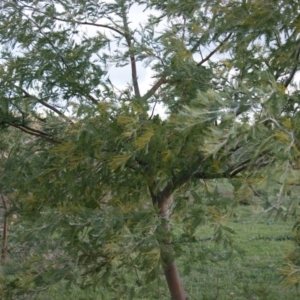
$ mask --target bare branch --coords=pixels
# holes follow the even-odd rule
[[[169,81],[165,78],[167,77],[161,77],[152,87],[142,98],[145,100],[146,100],[152,96],[157,90],[158,89],[165,83],[166,83]]]
[[[53,111],[66,120],[69,120],[64,114],[57,109],[51,105],[45,102],[46,101],[39,100],[38,102],[44,106],[48,108]]]
[[[131,66],[132,80],[134,91],[136,97],[140,98],[140,93],[137,74],[136,60],[134,55],[132,54],[130,54],[130,62]],[[128,23],[126,10],[124,5],[123,3],[122,10],[122,14],[124,30],[124,36],[130,53],[132,45],[131,41],[132,37],[130,34],[129,26]]]
[[[226,37],[212,52],[198,63],[197,62],[197,66],[201,66],[204,62],[208,61],[211,57],[212,56],[218,51],[220,50],[220,49],[228,39],[232,36],[232,32],[230,33],[229,33]]]
[[[284,85],[285,88],[287,88],[289,84],[290,84],[294,77],[294,76],[298,69],[300,53],[300,45],[299,45],[296,55],[296,61],[295,65],[292,70],[289,76],[285,82]]]
[[[48,137],[52,136],[47,133],[43,131],[32,128],[26,125],[20,124],[20,126],[26,129],[41,135],[42,136],[50,136]]]
[[[31,135],[39,137],[45,139],[54,143],[60,143],[60,141],[55,139],[50,135],[44,132],[37,130],[34,129],[24,125],[19,124],[12,122],[3,122],[6,124],[21,130],[22,131]]]
[[[277,47],[281,47],[282,46],[280,38],[280,35],[278,31],[276,32],[274,32],[275,38],[277,43]]]
[[[53,111],[66,120],[69,121],[69,120],[63,113],[53,106],[42,100],[40,100],[35,96],[30,94],[25,90],[24,89],[17,86],[15,86],[19,89],[21,89],[24,94],[25,98],[29,98],[36,99],[38,103],[42,104],[44,106]]]
[[[254,195],[260,198],[263,198],[261,194],[255,190],[251,184],[248,184],[248,185],[252,191]]]
[[[109,25],[93,23],[89,22],[82,22],[74,20],[67,20],[57,17],[53,17],[53,19],[64,22],[73,22],[80,25],[87,25],[99,27],[106,28],[118,33],[119,34],[123,36],[126,35],[123,32],[118,29],[115,28]]]
[[[152,119],[155,109],[157,102],[158,101],[155,101],[152,111],[151,116],[150,114],[149,120]]]
[[[95,100],[97,99],[95,98],[91,95],[89,94],[84,95],[86,96],[91,100],[93,104],[98,105],[99,101]]]
[[[252,159],[253,158],[249,158],[247,159],[242,162],[231,171],[229,173],[229,177],[233,178],[234,177],[239,173],[247,168],[249,163]]]
[[[226,173],[228,174],[229,172],[229,176],[226,176],[232,178],[236,176],[239,173],[247,169],[252,160],[252,158],[249,158],[242,162],[231,171],[227,171]],[[254,169],[259,169],[269,165],[274,161],[271,159],[265,161],[263,156],[260,156],[252,166],[256,168]]]

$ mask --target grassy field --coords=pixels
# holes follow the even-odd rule
[[[189,261],[188,254],[177,261],[182,275],[189,273],[182,278],[190,300],[225,300],[229,299],[242,300],[252,300],[256,299],[267,300],[289,300],[300,299],[300,291],[294,288],[285,288],[280,271],[283,266],[284,257],[289,250],[293,249],[293,243],[291,239],[292,230],[295,220],[291,219],[286,222],[278,221],[259,213],[262,209],[258,206],[240,206],[236,211],[234,217],[226,224],[235,230],[234,242],[242,250],[243,254],[235,252],[231,259],[218,262]],[[130,280],[139,296],[132,296],[128,294],[112,295],[102,290],[102,296],[101,291],[87,292],[74,288],[73,292],[64,293],[62,289],[54,290],[48,294],[48,298],[37,298],[45,300],[82,299],[127,300],[136,299],[134,300],[170,299],[163,275],[155,283],[151,283],[151,287],[139,286],[134,284],[135,280],[133,276]],[[202,245],[213,248],[215,243],[206,238],[212,236],[212,228],[208,225],[200,228],[198,235],[203,240]]]
[[[286,289],[282,280],[280,272],[283,266],[283,259],[287,252],[294,247],[291,240],[292,228],[295,221],[292,219],[286,222],[278,221],[258,213],[261,209],[260,207],[246,206],[241,206],[237,211],[235,217],[228,222],[228,226],[235,230],[234,241],[244,253],[241,255],[236,254],[229,260],[216,263],[194,264],[190,276],[184,279],[185,288],[189,291],[189,299],[216,299],[220,300],[231,299],[279,299],[300,299],[300,291],[293,289]],[[199,235],[204,236],[210,233],[210,227],[204,227]]]

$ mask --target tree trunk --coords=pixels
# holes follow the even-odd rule
[[[9,201],[5,196],[1,195],[0,195],[2,202],[4,211],[3,216],[3,230],[2,240],[1,259],[1,264],[5,264],[7,253],[7,238],[8,224],[7,213],[9,210],[11,205]]]
[[[170,261],[172,262],[168,262],[167,266],[165,266],[165,275],[168,285],[172,300],[187,300],[187,297],[183,287],[179,273],[176,265],[174,261]]]
[[[172,300],[187,300],[187,297],[183,287],[181,279],[175,262],[173,257],[174,257],[173,249],[170,243],[167,239],[163,241],[166,247],[162,256],[164,271],[168,286],[171,296]],[[168,219],[169,217],[169,208],[171,204],[171,200],[170,197],[163,197],[158,200],[159,216],[165,220],[165,223],[162,225],[165,232],[168,233],[169,229]]]

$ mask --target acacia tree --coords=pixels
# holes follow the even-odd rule
[[[161,265],[173,300],[187,299],[174,259],[183,253],[183,248],[174,243],[174,224],[183,224],[182,237],[194,242],[196,229],[203,221],[210,219],[215,225],[217,237],[222,237],[222,201],[216,201],[216,194],[207,187],[207,180],[226,178],[261,184],[282,174],[283,182],[290,170],[298,164],[298,88],[293,82],[299,63],[299,4],[294,1],[109,1],[3,1],[0,17],[1,64],[0,69],[0,121],[3,128],[12,127],[32,136],[31,139],[16,141],[18,148],[8,146],[12,154],[3,165],[5,172],[2,189],[14,199],[14,207],[20,214],[23,227],[35,228],[22,236],[25,240],[39,242],[43,266],[34,262],[31,271],[22,272],[8,282],[7,295],[36,291],[62,279],[85,286],[107,285],[115,294],[127,292],[123,275],[112,270],[127,268],[136,274],[139,286],[142,274],[149,280],[158,279]],[[129,65],[126,81],[129,86],[119,88],[110,74],[110,66],[118,68]],[[141,92],[141,80],[143,67],[151,71],[152,79],[147,92]],[[131,24],[136,8],[144,12],[144,21],[135,27]],[[160,104],[165,108],[166,115],[162,117],[155,108]],[[205,254],[198,243],[198,254]],[[243,187],[233,181],[238,189]]]

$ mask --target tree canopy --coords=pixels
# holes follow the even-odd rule
[[[196,241],[194,235],[199,225],[209,220],[214,224],[217,240],[222,241],[228,255],[232,252],[229,236],[233,232],[222,223],[228,200],[224,199],[210,185],[210,180],[227,179],[234,185],[238,196],[249,183],[264,188],[269,182],[280,181],[282,185],[278,199],[269,207],[280,213],[286,204],[280,196],[285,190],[291,174],[298,180],[299,154],[299,83],[297,79],[300,51],[300,6],[298,1],[287,0],[225,1],[133,1],[129,0],[103,1],[25,1],[3,0],[0,15],[0,81],[1,171],[0,194],[8,196],[20,218],[16,232],[17,240],[27,245],[20,256],[24,264],[3,283],[3,296],[8,297],[40,292],[63,280],[83,287],[104,286],[117,297],[139,292],[144,294],[151,283],[159,279],[163,268],[172,299],[186,299],[174,260],[184,254],[181,244],[173,242],[178,239],[192,242],[190,257],[210,259],[209,252]],[[127,284],[123,272],[118,272],[119,267],[138,277],[136,285]],[[144,72],[152,75],[147,90],[140,88]],[[118,86],[120,80],[111,69],[126,75],[124,86]],[[137,12],[143,16],[140,23],[135,22]],[[165,113],[159,113],[158,107],[163,107]]]

